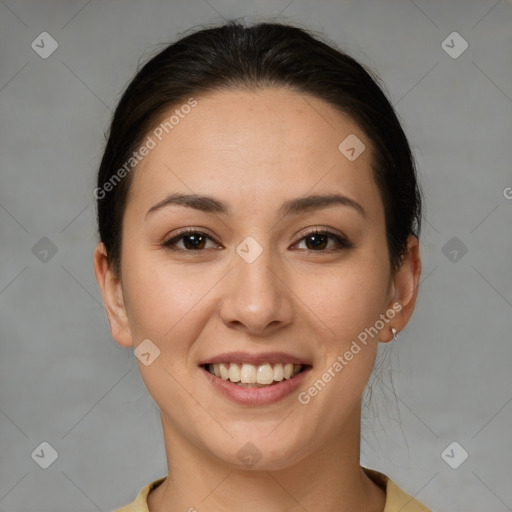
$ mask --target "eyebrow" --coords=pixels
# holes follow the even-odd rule
[[[286,200],[278,211],[281,216],[295,215],[338,205],[349,207],[355,210],[366,219],[367,214],[363,207],[359,203],[352,199],[341,194],[332,194],[318,195],[318,194]],[[191,194],[175,193],[169,195],[165,198],[151,207],[146,213],[145,218],[147,220],[148,215],[156,211],[169,206],[176,205],[195,209],[203,212],[230,215],[231,210],[228,204],[212,197],[203,195]]]

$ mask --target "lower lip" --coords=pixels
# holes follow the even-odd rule
[[[311,367],[308,367],[291,379],[285,379],[275,384],[264,387],[250,387],[240,386],[228,380],[224,380],[211,373],[203,367],[200,368],[212,385],[222,394],[238,404],[255,406],[264,405],[269,405],[277,402],[294,392],[300,385]]]

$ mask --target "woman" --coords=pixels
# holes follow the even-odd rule
[[[421,268],[418,239],[421,222],[421,198],[409,145],[391,105],[370,74],[352,58],[296,27],[270,23],[249,27],[231,23],[191,34],[164,49],[140,70],[123,95],[116,110],[98,175],[97,198],[100,241],[95,251],[94,264],[114,339],[123,347],[133,347],[144,383],[160,410],[169,474],[147,485],[123,511],[354,511],[428,511],[385,475],[360,466],[361,397],[373,367],[379,342],[388,343],[404,328],[413,313]]]

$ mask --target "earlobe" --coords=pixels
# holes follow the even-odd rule
[[[120,278],[115,275],[108,260],[105,245],[100,242],[95,249],[94,258],[94,269],[97,281],[101,291],[107,315],[111,330],[111,334],[114,340],[122,346],[128,348],[133,346],[133,341],[126,311]]]

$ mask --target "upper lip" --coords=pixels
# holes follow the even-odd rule
[[[243,364],[245,363],[255,365],[255,366],[267,363],[274,364],[280,363],[284,364],[289,363],[304,365],[310,365],[311,363],[304,359],[282,352],[253,353],[241,352],[230,352],[228,353],[223,353],[204,360],[199,363],[200,366],[208,364],[231,363]]]

